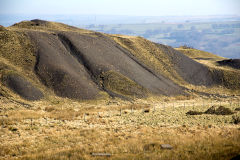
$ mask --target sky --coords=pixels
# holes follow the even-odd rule
[[[35,14],[58,15],[76,14],[83,15],[117,15],[140,16],[187,16],[210,15],[240,15],[240,0],[0,0],[0,14],[20,14],[31,15]]]

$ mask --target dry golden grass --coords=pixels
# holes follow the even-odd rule
[[[102,84],[105,88],[106,89],[123,96],[123,97],[126,96],[132,98],[136,97],[141,98],[146,97],[148,92],[148,90],[144,88],[132,80],[128,78],[120,73],[113,71],[108,71],[103,73],[98,77],[101,77],[102,80],[101,81]]]
[[[185,115],[188,110],[204,111],[213,105],[220,105],[220,101],[205,99],[190,99],[181,97],[179,101],[172,98],[166,98],[153,102],[146,100],[137,100],[132,104],[128,102],[114,101],[95,104],[84,102],[84,103],[68,100],[58,102],[56,99],[54,102],[44,101],[31,103],[32,107],[28,109],[19,104],[14,103],[5,99],[1,99],[0,134],[0,159],[37,159],[41,160],[70,159],[148,159],[182,159],[186,160],[195,159],[229,159],[240,153],[240,128],[239,124],[233,124],[234,120],[231,115],[210,115],[206,114],[193,116]],[[238,99],[222,99],[221,104],[229,108],[233,111],[240,106]],[[92,152],[97,153],[110,153],[111,157],[90,156]],[[161,144],[169,144],[173,146],[173,150],[165,150],[160,147]],[[233,116],[240,116],[240,112],[236,111]],[[148,108],[150,112],[142,112]]]
[[[32,71],[32,69],[34,66],[36,62],[36,58],[34,54],[35,51],[33,46],[26,34],[22,33],[24,32],[8,31],[3,31],[5,32],[0,32],[0,57],[6,59],[5,61],[11,62],[12,64],[24,69],[26,71]]]
[[[201,58],[205,59],[209,59],[222,60],[226,58],[224,58],[211,53],[195,49],[190,49],[192,48],[187,49],[179,48],[174,48],[177,50],[183,53],[189,57],[193,59],[199,58],[203,59]]]
[[[12,30],[16,31],[21,30],[36,30],[46,32],[52,33],[50,32],[55,31],[71,31],[85,34],[89,34],[93,33],[93,31],[82,29],[70,26],[62,23],[52,22],[47,22],[44,24],[37,25],[33,22],[29,21],[22,21],[22,22],[14,24],[14,25],[7,28],[8,30]]]

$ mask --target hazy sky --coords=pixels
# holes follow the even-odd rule
[[[240,15],[240,0],[0,0],[0,14],[81,14],[104,15],[117,15],[152,16],[180,15],[220,15],[229,14]]]

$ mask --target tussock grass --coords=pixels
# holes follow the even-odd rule
[[[174,48],[177,50],[181,52],[189,57],[193,59],[199,58],[204,59],[212,59],[219,60],[223,60],[224,58],[211,53],[195,49],[189,48],[183,48],[179,47],[181,48]]]
[[[17,120],[16,121],[18,120],[29,119],[38,119],[44,115],[40,114],[42,113],[37,111],[31,110],[19,110],[15,111],[9,111],[7,115],[8,117],[9,118],[13,120]]]
[[[147,93],[148,93],[147,89],[144,88],[135,82],[123,75],[119,73],[113,71],[109,71],[100,75],[101,80],[102,82],[102,86],[106,89],[121,95],[124,96],[126,96],[134,98],[141,98],[146,97]]]
[[[228,71],[230,72],[226,71],[223,71],[223,80],[224,86],[226,86],[228,88],[233,89],[240,90],[239,87],[240,89],[240,80],[239,82],[240,76],[240,71]]]
[[[13,64],[24,69],[24,70],[31,71],[32,71],[36,62],[35,51],[34,47],[27,36],[27,35],[22,32],[10,31],[3,31],[5,32],[0,32],[0,56],[7,60]]]
[[[13,110],[8,107],[13,105],[5,102],[4,112],[0,112],[4,116],[0,116],[0,120],[5,120],[4,125],[0,124],[0,139],[2,143],[0,145],[0,157],[10,159],[73,159],[106,159],[106,157],[93,157],[90,153],[110,153],[112,156],[107,159],[169,159],[169,157],[175,159],[229,159],[237,155],[240,150],[239,139],[240,141],[240,134],[239,125],[234,123],[233,115],[211,115],[207,114],[201,115],[186,115],[186,111],[193,110],[204,112],[209,108],[210,104],[206,103],[203,107],[198,101],[193,99],[177,101],[169,100],[164,107],[161,103],[154,103],[147,101],[149,103],[143,103],[125,104],[120,102],[107,105],[105,103],[96,105],[67,100],[58,103],[34,102],[33,108],[27,109],[20,107]],[[236,100],[232,105],[223,103],[222,105],[233,110],[239,107]],[[160,147],[160,144],[169,144],[173,146],[173,150],[165,150]],[[144,113],[142,109],[149,109],[149,113]],[[235,112],[234,116],[238,117],[240,112]],[[121,107],[122,115],[118,115]],[[194,101],[196,106],[191,106]],[[187,103],[184,107],[182,102]],[[175,104],[173,108],[173,101]]]
[[[51,107],[47,107],[46,106],[45,111],[49,112],[48,117],[51,118],[62,120],[73,120],[77,118],[75,117],[77,117],[83,114],[83,113],[79,111],[75,111],[74,109],[70,108],[63,108],[65,109],[61,108]]]
[[[14,24],[13,26],[7,28],[10,30],[17,30],[15,31],[22,30],[35,30],[45,32],[52,33],[52,31],[69,31],[76,32],[84,34],[91,34],[94,32],[92,31],[86,30],[71,26],[62,23],[52,22],[46,21],[42,23],[40,22],[41,23],[30,21],[22,21],[22,22]]]

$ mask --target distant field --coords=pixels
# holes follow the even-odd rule
[[[240,21],[230,21],[226,22],[205,22],[192,23],[188,22],[182,23],[160,23],[138,24],[125,24],[103,25],[93,25],[79,26],[92,30],[113,34],[124,34],[137,36],[141,36],[155,42],[172,46],[173,47],[178,47],[182,45],[186,45],[202,50],[214,53],[224,57],[231,58],[240,58]]]

